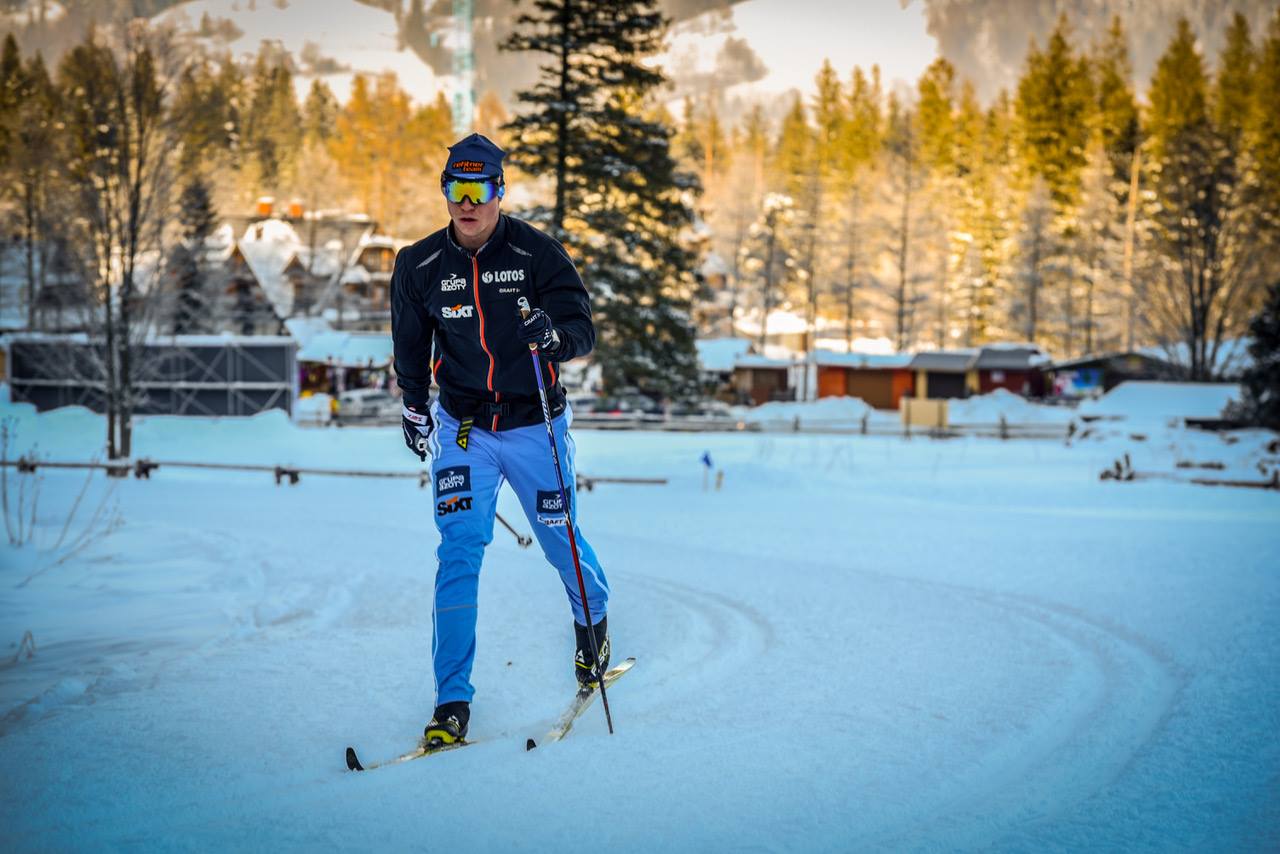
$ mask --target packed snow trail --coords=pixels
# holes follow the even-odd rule
[[[0,768],[7,782],[0,818],[18,848],[191,847],[337,848],[548,849],[582,843],[583,824],[569,805],[583,800],[622,807],[592,833],[593,844],[620,849],[1060,849],[1119,848],[1270,849],[1279,837],[1280,724],[1280,495],[1162,483],[1112,484],[1096,480],[1114,447],[859,437],[622,434],[578,430],[580,468],[589,473],[671,477],[669,487],[600,486],[581,497],[583,519],[615,585],[609,618],[615,649],[644,663],[610,692],[617,734],[611,738],[596,707],[555,750],[525,752],[525,738],[549,727],[573,687],[571,626],[555,571],[499,529],[482,572],[472,734],[484,744],[362,776],[345,771],[339,749],[358,738],[362,757],[398,754],[431,714],[430,599],[436,541],[428,496],[414,484],[312,479],[277,488],[266,475],[163,471],[116,487],[125,527],[20,590],[12,586],[33,563],[28,549],[2,552],[0,639],[13,644],[30,628],[39,651],[0,672]],[[396,430],[301,431],[270,419],[215,423],[150,419],[138,429],[139,452],[160,459],[184,442],[219,460],[406,468]],[[53,540],[83,477],[55,471],[43,476],[39,534]],[[57,412],[39,433],[42,452],[60,458],[101,421]],[[726,474],[723,491],[703,492],[699,456],[707,449]],[[498,510],[527,528],[512,496],[504,491]]]

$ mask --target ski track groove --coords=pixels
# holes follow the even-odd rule
[[[984,847],[1035,849],[1034,843],[1016,837],[1083,804],[1122,777],[1163,728],[1176,706],[1187,679],[1170,657],[1145,638],[1070,607],[1020,595],[981,592],[946,584],[938,584],[1046,634],[1073,650],[1072,675],[1092,668],[1102,679],[1083,694],[1065,695],[1036,717],[1031,733],[991,748],[977,764],[948,787],[957,794],[944,794],[905,826],[863,841],[869,845],[913,849],[913,840],[943,838],[960,850]]]
[[[997,613],[1005,623],[1046,634],[1067,652],[1070,670],[1064,684],[1079,683],[1077,692],[1066,689],[1040,706],[1027,731],[989,747],[980,758],[922,802],[923,809],[865,835],[862,843],[870,847],[913,848],[913,840],[946,838],[958,848],[1007,845],[1031,847],[1017,836],[1076,808],[1120,779],[1161,731],[1173,713],[1188,678],[1171,656],[1147,638],[1072,606],[1021,595],[855,568],[829,567],[830,571],[853,572],[873,579],[931,589],[933,594],[960,598]],[[663,599],[710,628],[714,643],[681,671],[705,679],[708,667],[720,672],[744,669],[776,647],[777,634],[773,623],[748,603],[688,584],[630,572],[615,572],[622,579]],[[672,684],[678,676],[654,676],[654,687]],[[759,556],[726,555],[722,558],[743,561],[759,560]]]

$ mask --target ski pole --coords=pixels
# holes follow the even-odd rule
[[[537,381],[544,422],[547,429],[553,463],[555,469],[568,537],[589,637],[595,662],[601,697],[609,733],[613,734],[611,715],[607,697],[604,674],[599,672],[600,658],[583,577],[563,474],[554,434],[538,346],[531,342],[529,347]],[[527,318],[531,310],[526,298],[520,297],[518,301],[521,317]]]

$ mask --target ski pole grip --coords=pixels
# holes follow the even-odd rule
[[[517,302],[522,320],[528,318],[531,313],[529,302],[526,297],[520,297]],[[538,348],[536,343],[531,343],[528,345],[531,352],[536,352]]]

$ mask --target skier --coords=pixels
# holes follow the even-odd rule
[[[573,612],[576,645],[575,672],[579,685],[594,686],[608,666],[607,579],[592,548],[577,527],[571,414],[558,378],[557,364],[591,352],[595,337],[587,291],[563,245],[540,230],[499,210],[504,193],[503,150],[481,134],[472,134],[451,147],[440,181],[451,224],[397,253],[390,287],[395,373],[403,394],[402,423],[405,443],[424,462],[431,455],[434,486],[434,519],[441,536],[434,594],[432,652],[436,691],[434,714],[424,730],[425,741],[452,744],[466,737],[474,689],[470,680],[476,645],[478,578],[485,546],[492,540],[497,494],[504,479],[513,487],[547,560],[558,570]],[[538,347],[556,443],[564,466],[565,485],[600,662],[593,654],[530,353],[530,343]],[[518,304],[524,298],[533,309],[522,319]],[[428,398],[433,378],[439,389],[438,400]]]

